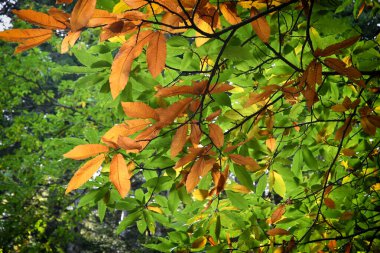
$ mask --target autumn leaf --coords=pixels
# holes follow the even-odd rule
[[[266,145],[268,149],[272,152],[274,152],[276,149],[276,139],[274,138],[270,138],[266,140]]]
[[[260,168],[260,166],[258,164],[253,158],[249,157],[245,157],[238,154],[230,154],[229,156],[232,160],[234,163],[245,166],[248,170],[253,172],[259,170]]]
[[[159,115],[157,114],[155,110],[148,105],[142,102],[121,102],[122,106],[125,113],[128,117],[134,118],[147,119],[151,118],[157,120],[159,119]]]
[[[279,205],[273,213],[270,219],[270,224],[274,224],[281,219],[286,210],[286,206],[284,204],[280,204],[282,205]]]
[[[317,48],[314,53],[314,56],[318,57],[322,57],[329,56],[338,52],[342,49],[350,46],[357,42],[360,38],[362,36],[355,36],[350,38],[335,44],[329,46],[324,49],[321,49]]]
[[[219,6],[220,10],[227,21],[228,22],[232,25],[233,25],[237,24],[241,22],[241,18],[238,15],[236,9],[236,3],[231,2],[227,2],[225,3],[221,3]]]
[[[56,0],[56,4],[68,4],[72,3],[73,0]]]
[[[188,193],[192,192],[197,185],[199,183],[202,171],[202,167],[204,166],[204,158],[202,157],[196,161],[191,168],[186,180],[186,189]]]
[[[162,72],[165,67],[166,57],[166,40],[164,34],[161,32],[155,32],[151,37],[150,41],[148,46],[146,55],[147,59],[148,68],[154,78],[155,78]]]
[[[324,202],[326,206],[332,209],[335,209],[335,203],[332,199],[328,198],[324,198]]]
[[[63,155],[66,158],[68,158],[76,160],[80,160],[85,159],[98,154],[100,153],[104,153],[109,151],[108,147],[101,144],[86,144],[82,145],[79,145]]]
[[[119,136],[118,139],[117,143],[119,146],[120,147],[128,152],[137,153],[142,149],[142,148],[141,144],[130,138],[125,136]]]
[[[288,235],[290,234],[289,231],[286,230],[281,228],[275,228],[268,230],[267,233],[269,236],[284,235]]]
[[[180,100],[172,104],[166,108],[165,109],[161,108],[156,109],[157,114],[159,115],[159,122],[155,123],[156,127],[161,128],[171,124],[176,118],[184,112],[192,100],[192,98],[187,98]]]
[[[70,19],[70,14],[66,13],[63,11],[54,7],[52,7],[48,10],[48,14],[55,19],[60,22],[64,24],[65,24],[65,26],[69,28],[70,26],[69,17]]]
[[[199,126],[196,122],[193,122],[191,125],[191,129],[190,138],[191,142],[195,147],[198,146],[199,143],[202,135],[202,133]]]
[[[89,180],[99,168],[102,164],[105,159],[105,155],[104,154],[100,154],[87,162],[80,168],[78,170],[71,179],[69,183],[65,192],[65,194],[67,194],[73,190],[77,189]]]
[[[312,87],[314,87],[316,83],[321,84],[322,82],[322,67],[321,63],[320,63],[315,60],[313,60],[308,66],[307,74],[306,79],[307,84],[311,86]]]
[[[176,157],[182,150],[186,142],[186,140],[188,129],[188,124],[184,124],[178,128],[174,136],[171,144],[170,151],[171,157]]]
[[[118,20],[116,15],[105,10],[95,9],[93,14],[89,20],[86,26],[89,27],[95,27],[102,26],[114,23],[115,22]]]
[[[66,25],[45,13],[39,12],[32,10],[12,10],[12,12],[18,16],[21,19],[29,23],[40,26],[47,29],[66,29]]]
[[[224,135],[223,131],[218,125],[211,123],[208,125],[209,129],[209,134],[212,141],[215,146],[219,148],[223,146],[224,142]]]
[[[286,186],[285,182],[280,174],[272,170],[271,170],[269,174],[269,185],[270,189],[272,189],[279,195],[283,198],[285,197],[286,191]]]
[[[131,175],[122,154],[116,154],[113,158],[111,162],[110,169],[110,173],[109,177],[111,181],[118,191],[121,197],[124,198],[128,193],[130,189],[131,185],[130,181]]]
[[[350,119],[346,119],[344,123],[336,132],[335,137],[335,141],[340,141],[345,137],[351,132],[352,128],[351,124]]]
[[[207,242],[207,238],[203,236],[198,238],[192,243],[191,248],[196,249],[204,248]]]
[[[201,19],[198,19],[198,21],[196,23],[199,29],[207,33],[212,34],[213,32],[213,30],[209,23],[208,23]],[[210,39],[197,32],[196,31],[196,35],[195,42],[196,46],[199,47],[206,43]]]
[[[61,54],[63,54],[69,51],[70,48],[73,47],[76,42],[79,38],[81,33],[81,31],[77,31],[75,32],[69,31],[68,33],[63,40],[61,46]]]
[[[270,33],[270,27],[265,17],[266,16],[263,16],[251,22],[251,25],[253,29],[259,38],[265,43],[269,43]],[[250,15],[251,17],[255,17],[259,13],[257,9],[254,7],[252,7],[251,10]]]
[[[13,42],[17,42],[21,44],[16,48],[15,53],[19,53],[28,49],[39,45],[48,40],[52,37],[53,33],[51,30],[47,29],[10,29],[12,30],[8,30],[0,32],[0,39],[6,41]]]
[[[340,74],[346,76],[350,79],[354,81],[362,76],[362,74],[355,68],[351,66],[349,67],[347,67],[345,63],[342,61],[338,59],[332,58],[326,58],[324,61],[325,64],[329,67],[333,69]]]
[[[74,7],[73,11],[72,11],[70,20],[71,30],[74,32],[79,30],[86,26],[93,15],[95,11],[96,1],[97,0],[78,0]]]

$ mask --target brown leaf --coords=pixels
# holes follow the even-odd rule
[[[80,160],[85,159],[98,154],[101,153],[108,152],[109,148],[108,147],[101,144],[86,144],[82,145],[79,145],[63,155],[66,158],[68,158],[76,160]]]
[[[93,15],[95,11],[96,4],[96,0],[78,0],[73,9],[70,20],[71,30],[75,32],[81,29],[87,25],[90,19]]]
[[[233,25],[237,24],[241,22],[241,18],[238,15],[236,9],[236,3],[231,2],[227,2],[225,3],[221,3],[219,6],[220,10],[227,21],[229,23],[232,25]]]
[[[105,159],[105,154],[101,154],[85,163],[74,175],[71,179],[69,183],[65,192],[65,194],[66,194],[78,188],[88,181],[100,167]]]
[[[72,3],[73,0],[57,0],[56,3],[57,4],[68,4]]]
[[[232,160],[233,162],[237,164],[246,166],[246,168],[250,171],[256,171],[260,169],[260,167],[256,161],[253,158],[249,157],[245,157],[238,154],[230,154],[229,156]]]
[[[220,109],[212,113],[207,117],[206,118],[207,121],[211,121],[213,120],[221,114],[221,110]]]
[[[340,220],[351,220],[353,218],[354,214],[354,213],[350,211],[346,211],[344,212],[343,212],[340,218]]]
[[[148,46],[146,55],[147,59],[148,68],[154,78],[155,78],[162,72],[165,67],[166,57],[166,40],[164,34],[161,32],[155,32],[151,37],[150,41]]]
[[[196,249],[205,247],[205,246],[207,242],[207,238],[203,236],[198,238],[192,243],[191,248]]]
[[[264,15],[256,20],[250,23],[253,29],[257,35],[264,43],[268,43],[269,42],[270,34],[270,27]],[[251,8],[250,16],[252,17],[256,16],[259,13],[258,10],[254,7]]]
[[[324,57],[329,56],[338,52],[339,52],[340,49],[346,48],[352,45],[357,42],[360,38],[360,35],[345,40],[335,44],[331,45],[324,49],[316,49],[314,53],[314,56],[319,57]]]
[[[196,122],[193,122],[193,124],[191,124],[191,132],[190,137],[191,143],[192,143],[194,147],[198,146],[202,135],[202,133],[199,126]]]
[[[171,157],[176,157],[182,150],[186,142],[186,140],[188,129],[188,124],[184,124],[178,128],[174,136],[171,144],[170,151]]]
[[[12,10],[12,12],[18,16],[21,19],[29,23],[40,26],[47,29],[66,29],[66,25],[58,21],[54,18],[45,13],[39,12],[32,10]]]
[[[346,120],[342,127],[341,127],[336,131],[335,140],[338,141],[343,140],[341,139],[345,137],[351,132],[352,128],[351,124],[349,124],[349,119],[346,119]],[[343,135],[344,133],[344,137]]]
[[[348,148],[346,149],[342,149],[343,154],[346,156],[355,156],[356,153],[355,150],[353,150]]]
[[[358,70],[351,66],[351,67],[346,68],[346,64],[342,61],[338,59],[332,58],[328,58],[324,60],[324,63],[329,67],[333,69],[340,74],[348,77],[349,79],[354,80],[360,78],[362,75]]]
[[[336,112],[344,112],[348,110],[344,105],[340,104],[337,104],[333,106],[332,105],[331,109]]]
[[[76,42],[79,38],[81,33],[81,31],[77,31],[75,32],[69,31],[68,33],[63,40],[61,46],[61,54],[63,54],[69,51],[70,48],[73,47]]]
[[[369,121],[368,117],[361,117],[361,125],[363,129],[364,132],[371,136],[374,136],[376,133],[376,127]]]
[[[321,84],[322,82],[322,65],[314,59],[308,66],[308,68],[306,80],[307,84],[311,86],[311,87],[315,87],[315,84]]]
[[[268,230],[267,233],[269,236],[284,235],[288,235],[290,234],[289,231],[286,230],[281,228],[275,228]]]
[[[186,189],[188,193],[192,192],[197,185],[199,183],[202,172],[202,169],[204,165],[204,161],[205,161],[203,157],[201,157],[195,162],[191,168],[186,180]]]
[[[368,115],[367,118],[371,124],[378,128],[380,128],[380,116],[376,115]]]
[[[330,240],[328,244],[328,249],[329,247],[330,252],[335,252],[337,247],[337,243],[336,240]]]
[[[124,198],[128,193],[130,189],[131,185],[130,181],[131,175],[122,154],[116,154],[113,158],[110,165],[110,172],[109,176],[110,180],[116,188],[122,198]]]
[[[225,154],[226,153],[230,152],[234,150],[240,146],[241,146],[253,139],[253,137],[251,137],[247,139],[246,140],[235,145],[228,145],[224,150]]]
[[[332,199],[328,198],[324,198],[324,202],[327,207],[331,209],[335,209],[335,203]]]
[[[121,102],[122,106],[125,113],[128,117],[134,118],[147,119],[151,118],[157,120],[159,119],[159,115],[157,114],[155,110],[148,105],[142,102]]]
[[[282,205],[279,205],[273,213],[270,219],[271,222],[269,223],[274,224],[281,219],[283,214],[284,214],[286,210],[286,206],[284,204],[280,204]]]
[[[212,141],[215,146],[219,148],[223,146],[224,142],[224,135],[223,131],[218,125],[211,123],[207,126],[209,126],[209,134]]]

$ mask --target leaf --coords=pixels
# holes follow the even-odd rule
[[[171,157],[175,157],[182,151],[187,139],[188,125],[189,124],[184,124],[178,128],[173,138],[170,149],[170,153]]]
[[[50,30],[46,29],[10,29],[12,30],[8,30],[0,32],[0,39],[5,41],[12,42],[18,42],[20,43],[19,47],[16,48],[15,53],[19,53],[33,47],[37,46],[42,43],[50,39],[53,34],[54,33]]]
[[[320,63],[315,60],[313,60],[308,66],[306,81],[308,85],[314,87],[316,83],[321,84],[322,82],[322,67],[321,63]]]
[[[207,242],[207,238],[204,236],[198,238],[192,243],[191,248],[195,249],[199,249],[204,248]]]
[[[191,129],[190,138],[191,142],[193,145],[195,147],[199,145],[202,134],[202,133],[199,126],[196,122],[193,122],[191,125]]]
[[[204,31],[204,32],[212,34],[213,32],[213,30],[209,23],[208,23],[201,19],[200,18],[196,24],[200,30]],[[208,38],[202,35],[198,32],[196,32],[196,36],[195,41],[196,46],[199,47],[206,43],[211,38]]]
[[[266,140],[266,145],[271,152],[274,152],[276,149],[276,139],[274,138],[270,138]]]
[[[65,194],[67,194],[73,190],[77,189],[78,188],[88,181],[100,167],[105,159],[105,154],[101,154],[85,163],[74,175],[71,179],[69,183],[65,192]]]
[[[118,139],[117,143],[120,147],[128,152],[137,153],[140,151],[141,151],[142,147],[141,144],[130,138],[125,136],[119,136]]]
[[[284,235],[288,235],[290,234],[289,231],[286,230],[281,228],[275,228],[268,230],[267,233],[269,236]]]
[[[352,128],[350,121],[350,119],[346,119],[343,125],[336,131],[335,140],[336,141],[340,141],[345,137],[351,132]]]
[[[237,24],[241,22],[241,18],[238,15],[236,11],[236,3],[228,2],[227,3],[223,3],[219,5],[220,10],[227,21],[228,22],[232,25],[233,25]]]
[[[303,146],[302,149],[302,155],[303,159],[308,167],[311,169],[319,168],[318,167],[318,162],[314,156],[314,154],[305,146]]]
[[[273,213],[270,219],[270,224],[274,224],[281,219],[286,210],[286,206],[284,204],[280,204],[282,205],[279,205]]]
[[[274,189],[275,192],[283,198],[285,197],[286,190],[286,186],[284,181],[281,175],[278,173],[274,171],[271,171],[269,175],[269,183],[270,187]]]
[[[110,180],[116,188],[122,198],[126,197],[130,189],[131,185],[130,180],[131,176],[128,168],[122,154],[116,154],[113,158],[111,162],[110,169],[110,174],[109,176]]]
[[[95,27],[102,26],[114,23],[114,22],[118,21],[116,15],[105,10],[95,9],[93,14],[89,20],[86,26],[89,27]]]
[[[63,40],[61,46],[61,54],[63,54],[69,51],[70,48],[74,46],[75,42],[79,39],[81,32],[82,31],[78,31],[74,32],[70,31],[68,33]]]
[[[245,157],[238,154],[230,154],[229,156],[232,160],[233,162],[237,164],[246,166],[247,170],[252,171],[252,172],[256,171],[260,169],[260,167],[258,164],[253,158],[249,157]]]
[[[142,102],[121,102],[122,106],[125,113],[128,117],[134,118],[147,119],[151,118],[157,120],[159,119],[159,116],[153,108]]]
[[[332,209],[335,209],[335,203],[332,199],[328,198],[324,198],[324,202],[326,206]]]
[[[65,24],[66,27],[69,27],[70,25],[69,21],[70,15],[71,14],[66,13],[63,11],[54,7],[52,7],[48,10],[48,14],[58,21],[64,24]]]
[[[188,193],[192,192],[197,185],[199,183],[202,172],[203,167],[205,163],[204,162],[204,158],[201,157],[201,158],[196,161],[191,168],[186,180],[186,189]]]
[[[333,69],[340,74],[348,77],[349,79],[354,80],[360,78],[362,75],[358,70],[351,66],[352,67],[346,67],[346,64],[342,61],[338,59],[332,58],[328,58],[324,60],[324,63],[329,67]]]
[[[21,19],[29,23],[37,25],[47,29],[66,29],[66,25],[58,21],[54,18],[53,17],[41,12],[39,12],[32,10],[12,10],[12,12],[18,16]]]
[[[165,67],[166,57],[166,40],[163,32],[155,32],[151,37],[150,41],[148,46],[146,55],[147,59],[148,68],[154,78],[155,78],[162,72]]]
[[[321,49],[317,48],[314,53],[314,56],[317,57],[324,57],[329,56],[338,52],[339,52],[340,49],[346,48],[352,45],[357,42],[360,38],[362,36],[358,35],[360,36],[355,36],[340,42],[329,46],[324,49]]]
[[[251,25],[253,29],[259,38],[265,43],[269,43],[270,33],[270,27],[265,17],[266,16],[263,16],[251,22]],[[254,7],[251,8],[250,16],[253,17],[259,14],[258,10]]]
[[[175,119],[183,113],[186,109],[192,100],[192,98],[186,98],[181,100],[174,103],[168,107],[164,109],[160,108],[155,110],[159,116],[159,122],[156,123],[156,127],[161,128],[171,124]]]
[[[218,125],[211,123],[208,125],[209,129],[209,134],[212,141],[215,146],[219,148],[223,146],[224,142],[224,135],[223,131]]]
[[[70,20],[71,30],[74,32],[79,30],[86,26],[93,15],[95,11],[96,4],[96,0],[78,0],[73,9]]]
[[[52,37],[52,33],[50,34],[44,35],[42,36],[29,39],[28,39],[24,41],[16,48],[14,52],[15,54],[20,53],[24,51],[37,46],[47,41]]]
[[[68,158],[76,160],[80,160],[85,159],[98,154],[100,153],[104,153],[109,151],[108,147],[101,144],[86,144],[82,145],[79,145],[63,155],[66,158]]]

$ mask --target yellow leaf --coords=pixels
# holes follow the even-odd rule
[[[342,161],[340,164],[346,169],[348,169],[349,168],[348,163],[348,161]]]
[[[101,144],[86,144],[82,145],[79,145],[63,155],[66,158],[68,158],[76,160],[80,160],[85,159],[98,154],[101,153],[108,152],[109,148],[108,147]]]
[[[193,242],[191,247],[197,249],[204,248],[207,242],[207,238],[203,236],[198,238]]]
[[[124,12],[129,9],[131,8],[122,0],[120,0],[120,2],[116,4],[113,8],[113,11],[112,12],[116,14],[120,14]]]
[[[114,185],[118,191],[121,197],[124,198],[128,193],[130,189],[131,185],[130,181],[131,175],[124,159],[123,155],[119,154],[118,154],[113,157],[113,158],[111,162],[110,169],[110,174],[109,176],[110,180]]]
[[[147,209],[154,212],[161,214],[163,214],[163,212],[161,208],[156,206],[147,206]]]
[[[286,190],[286,186],[284,181],[281,175],[274,171],[271,171],[269,174],[269,182],[270,188],[271,188],[279,195],[283,198],[285,197]]]
[[[198,28],[203,31],[207,33],[213,33],[212,27],[206,22],[201,19],[199,19],[197,23]],[[210,38],[208,38],[204,36],[198,32],[196,32],[196,36],[195,41],[196,46],[199,47],[206,43]]]
[[[201,201],[205,200],[208,196],[208,191],[206,190],[200,189],[196,189],[198,190],[194,190],[194,192],[192,194],[195,199],[199,201]]]
[[[71,179],[69,183],[65,192],[65,194],[66,194],[78,188],[88,181],[100,167],[105,159],[105,154],[101,154],[85,163],[74,175]]]
[[[371,188],[376,191],[380,191],[380,183],[377,183],[373,185],[372,184]]]

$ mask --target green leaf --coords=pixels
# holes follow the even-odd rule
[[[226,191],[228,199],[231,201],[232,205],[238,208],[243,210],[248,208],[248,204],[246,200],[241,194],[230,191]]]
[[[140,216],[141,218],[142,213],[141,211],[137,211],[129,214],[121,221],[116,230],[116,234],[118,234],[118,235],[122,232],[128,227],[132,225]]]
[[[318,169],[318,163],[312,152],[305,146],[303,146],[302,149],[302,154],[303,160],[309,168],[315,170],[313,169]]]

